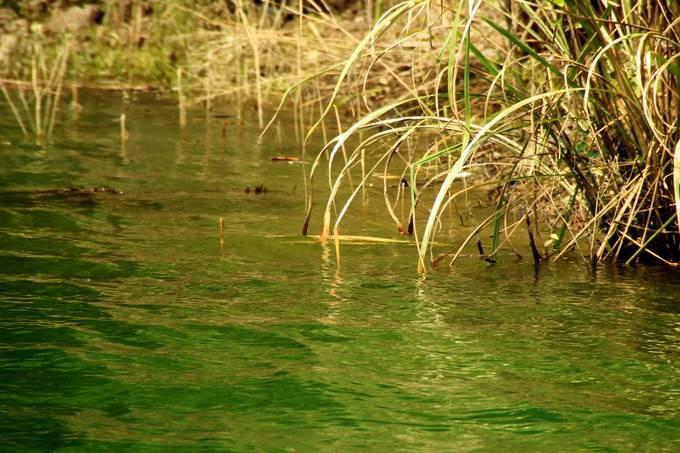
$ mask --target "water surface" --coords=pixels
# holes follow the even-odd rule
[[[259,146],[254,125],[239,126],[234,118],[196,118],[184,134],[177,128],[174,104],[146,96],[125,104],[112,95],[89,95],[79,124],[66,120],[51,144],[39,146],[22,138],[7,111],[0,114],[0,450],[127,451],[219,450],[308,451],[572,450],[591,449],[670,451],[680,449],[680,278],[664,269],[603,267],[591,272],[565,260],[535,269],[530,260],[506,257],[495,267],[468,257],[452,270],[439,270],[425,278],[415,275],[415,248],[404,244],[343,245],[342,268],[337,272],[333,251],[298,235],[303,214],[302,166],[271,162],[271,156],[296,153],[288,129]],[[376,233],[384,220],[370,210],[353,218],[348,234]],[[108,186],[124,193],[60,194],[45,189]],[[120,149],[118,116],[127,112],[130,141]],[[218,242],[218,218],[225,217],[225,246]],[[245,193],[245,188],[264,184],[267,194]]]

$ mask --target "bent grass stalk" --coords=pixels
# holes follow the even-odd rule
[[[679,141],[675,148],[674,161],[674,169],[673,178],[674,190],[676,213],[676,217],[678,220],[678,230],[680,233],[680,143]]]
[[[450,189],[481,159],[487,179],[501,186],[493,214],[475,228],[464,244],[492,223],[492,259],[502,244],[501,234],[511,234],[531,212],[531,228],[538,233],[549,227],[554,260],[579,247],[579,242],[588,236],[593,259],[620,259],[632,264],[646,254],[672,265],[680,261],[680,221],[677,231],[666,229],[680,214],[680,107],[680,37],[677,32],[680,4],[642,0],[603,8],[598,4],[582,1],[534,4],[516,2],[511,9],[489,0],[459,2],[456,11],[438,10],[436,3],[409,1],[396,3],[378,20],[346,60],[328,96],[326,107],[306,134],[307,140],[331,110],[344,102],[365,108],[362,116],[327,144],[316,157],[310,176],[311,182],[323,156],[328,155],[330,195],[326,203],[320,240],[328,239],[335,202],[355,166],[361,165],[361,178],[336,216],[334,232],[360,189],[363,195],[368,178],[382,164],[385,176],[400,145],[409,145],[429,133],[432,123],[440,123],[439,138],[404,161],[403,175],[408,174],[410,195],[409,225],[405,229],[395,214],[385,183],[382,193],[390,216],[401,232],[415,233],[419,272],[426,271],[436,232],[444,224],[443,210],[455,197]],[[394,97],[375,109],[370,102],[371,83],[388,75],[400,89]],[[371,131],[344,159],[339,172],[332,177],[338,151],[345,150],[358,131]],[[424,222],[417,221],[417,206],[428,187],[437,189]],[[415,39],[429,40],[430,52],[414,45],[412,54],[406,44]],[[364,79],[359,92],[353,94],[344,89],[357,77]],[[507,223],[508,214],[527,204],[521,220]],[[397,66],[409,60],[410,79],[400,76]],[[480,47],[482,35],[490,36],[491,50]],[[311,207],[310,193],[304,231],[309,226]],[[412,30],[418,17],[424,18],[419,29]],[[425,172],[426,181],[419,184],[417,176]],[[498,25],[503,19],[514,27]],[[373,150],[380,143],[384,151]]]

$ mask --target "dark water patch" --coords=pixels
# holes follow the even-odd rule
[[[86,362],[60,349],[48,347],[35,349],[0,350],[0,365],[2,372],[2,384],[0,384],[0,416],[4,421],[0,426],[0,444],[23,451],[34,448],[40,450],[58,448],[71,445],[80,435],[71,428],[66,420],[76,416],[84,410],[101,407],[106,408],[110,400],[116,398],[116,386],[111,384],[110,380],[103,377],[106,373],[105,369]],[[95,389],[106,391],[101,393]]]
[[[327,395],[327,386],[311,381],[304,381],[286,376],[274,376],[269,378],[239,380],[235,382],[226,382],[221,385],[193,385],[190,392],[183,386],[132,385],[133,395],[129,403],[134,406],[172,409],[178,415],[186,412],[219,410],[228,413],[254,413],[269,408],[284,408],[294,411],[306,411],[311,412],[342,407]]]
[[[275,282],[267,279],[262,279],[252,278],[250,279],[245,279],[238,282],[237,286],[245,290],[254,290],[256,291],[262,289],[272,288],[277,286]]]
[[[0,178],[0,188],[4,188],[0,193],[0,197],[4,204],[13,202],[17,203],[23,199],[25,201],[30,201],[30,197],[24,192],[22,196],[21,188],[28,186],[35,182],[35,172],[14,170],[3,174]],[[46,171],[40,173],[40,184],[44,187],[64,187],[72,183],[72,178],[62,172],[52,172]],[[10,194],[5,194],[9,188],[14,189]],[[10,167],[15,166],[9,161],[8,166]]]
[[[78,257],[90,252],[88,248],[78,244],[74,241],[64,241],[62,237],[54,236],[27,236],[25,231],[17,231],[12,233],[6,233],[0,232],[0,241],[3,251],[24,254],[40,254],[49,255],[58,252],[59,256],[64,257]]]
[[[51,347],[44,348],[5,350],[0,351],[0,360],[4,377],[2,386],[3,390],[0,396],[0,401],[6,404],[12,403],[17,404],[22,403],[31,406],[61,408],[75,410],[71,405],[79,402],[71,400],[87,388],[96,388],[102,385],[106,386],[109,380],[103,377],[107,373],[104,368],[92,365],[77,358],[63,350]],[[72,379],[74,375],[78,376],[77,380]]]
[[[54,282],[34,280],[27,280],[20,279],[16,280],[0,280],[0,294],[5,298],[10,298],[32,300],[36,298],[47,298],[61,300],[84,301],[90,301],[99,299],[101,295],[100,292],[90,287],[82,286],[66,282]]]
[[[65,421],[51,416],[40,409],[33,409],[20,407],[6,407],[5,410],[0,409],[3,422],[0,426],[0,450],[7,452],[49,451],[80,444],[80,442],[71,440],[77,433],[72,432]]]
[[[513,408],[503,409],[495,409],[476,411],[466,416],[460,417],[461,421],[473,423],[483,423],[491,425],[504,425],[511,429],[516,429],[524,424],[541,423],[558,423],[566,421],[564,417],[558,413],[540,408],[529,407],[525,408]]]
[[[400,286],[399,284],[392,282],[368,281],[359,283],[360,288],[383,290],[393,288],[399,288]]]
[[[242,295],[242,292],[236,287],[229,284],[209,283],[202,283],[188,286],[187,290],[197,297],[220,298],[227,300],[231,300]]]
[[[319,324],[296,324],[290,326],[306,338],[310,340],[327,343],[343,343],[351,341],[351,337],[339,335],[335,333],[337,330],[325,325]]]
[[[110,342],[140,348],[153,349],[161,347],[162,343],[155,338],[151,331],[147,333],[146,325],[140,324],[136,324],[113,319],[83,319],[78,322],[79,326],[94,333],[95,334],[102,337]]]
[[[87,341],[87,336],[72,327],[63,326],[59,327],[53,326],[38,325],[34,319],[32,323],[27,323],[21,320],[18,321],[13,318],[20,318],[16,314],[16,310],[9,310],[9,315],[13,317],[11,325],[4,320],[0,320],[0,327],[3,331],[0,335],[0,345],[15,348],[27,345],[43,344],[53,346],[67,347],[84,345]]]
[[[236,325],[217,326],[207,325],[190,325],[191,337],[192,342],[198,345],[208,345],[217,343],[230,344],[236,344],[240,347],[244,346],[267,349],[284,349],[289,351],[289,359],[298,359],[306,357],[313,357],[313,354],[307,345],[298,341],[265,330]]]
[[[127,277],[134,275],[136,268],[136,263],[121,261],[114,263],[105,263],[89,260],[70,258],[38,257],[33,257],[10,255],[0,255],[0,267],[5,274],[16,275],[48,276],[52,277],[103,280]]]
[[[3,222],[3,228],[7,229],[22,230],[26,229],[47,230],[59,230],[67,232],[78,232],[84,230],[72,214],[55,212],[51,210],[37,208],[29,210],[15,211],[4,209],[0,211],[0,218]]]

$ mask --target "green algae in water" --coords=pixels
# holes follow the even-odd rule
[[[80,126],[63,129],[43,148],[24,142],[5,110],[0,115],[4,143],[0,157],[0,400],[0,449],[5,450],[127,451],[194,450],[283,450],[320,451],[373,450],[514,450],[597,449],[673,451],[680,448],[680,281],[677,274],[653,268],[599,268],[589,273],[566,261],[535,268],[530,261],[505,258],[493,267],[475,259],[460,260],[453,272],[440,270],[423,279],[414,274],[415,250],[406,244],[358,244],[343,246],[343,267],[338,275],[332,252],[298,236],[303,211],[301,167],[270,162],[288,143],[257,144],[255,124],[222,135],[218,120],[193,123],[184,135],[175,127],[176,111],[172,104],[143,98],[131,104],[119,104],[116,98],[88,95]],[[100,193],[83,200],[30,196],[31,191],[68,187],[116,187],[123,195]],[[382,220],[369,213],[346,229],[357,235],[374,235]],[[126,108],[130,138],[122,157],[114,118]],[[225,217],[224,251],[219,249],[218,218]],[[267,194],[247,194],[244,187],[267,186]]]

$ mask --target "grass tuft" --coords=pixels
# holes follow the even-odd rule
[[[313,182],[322,160],[328,160],[329,194],[322,217],[321,240],[336,230],[358,193],[362,193],[374,172],[407,175],[410,207],[405,219],[396,215],[392,200],[398,199],[401,186],[383,194],[389,216],[401,233],[414,235],[418,248],[418,270],[423,272],[434,263],[433,242],[457,220],[449,211],[454,205],[461,220],[472,220],[472,204],[482,190],[488,190],[488,217],[476,223],[456,254],[477,234],[482,242],[492,239],[486,259],[493,261],[502,247],[512,247],[512,235],[527,225],[534,259],[557,258],[573,251],[587,260],[657,261],[673,266],[680,266],[680,228],[671,228],[679,212],[680,36],[680,6],[675,2],[643,0],[616,3],[583,1],[551,2],[469,0],[454,3],[452,8],[435,1],[401,1],[386,10],[345,61],[325,105],[308,135],[318,128],[332,108],[348,107],[358,118],[319,152],[310,173]],[[309,226],[312,201],[310,197],[304,230]],[[390,87],[377,95],[371,90],[376,86]]]

